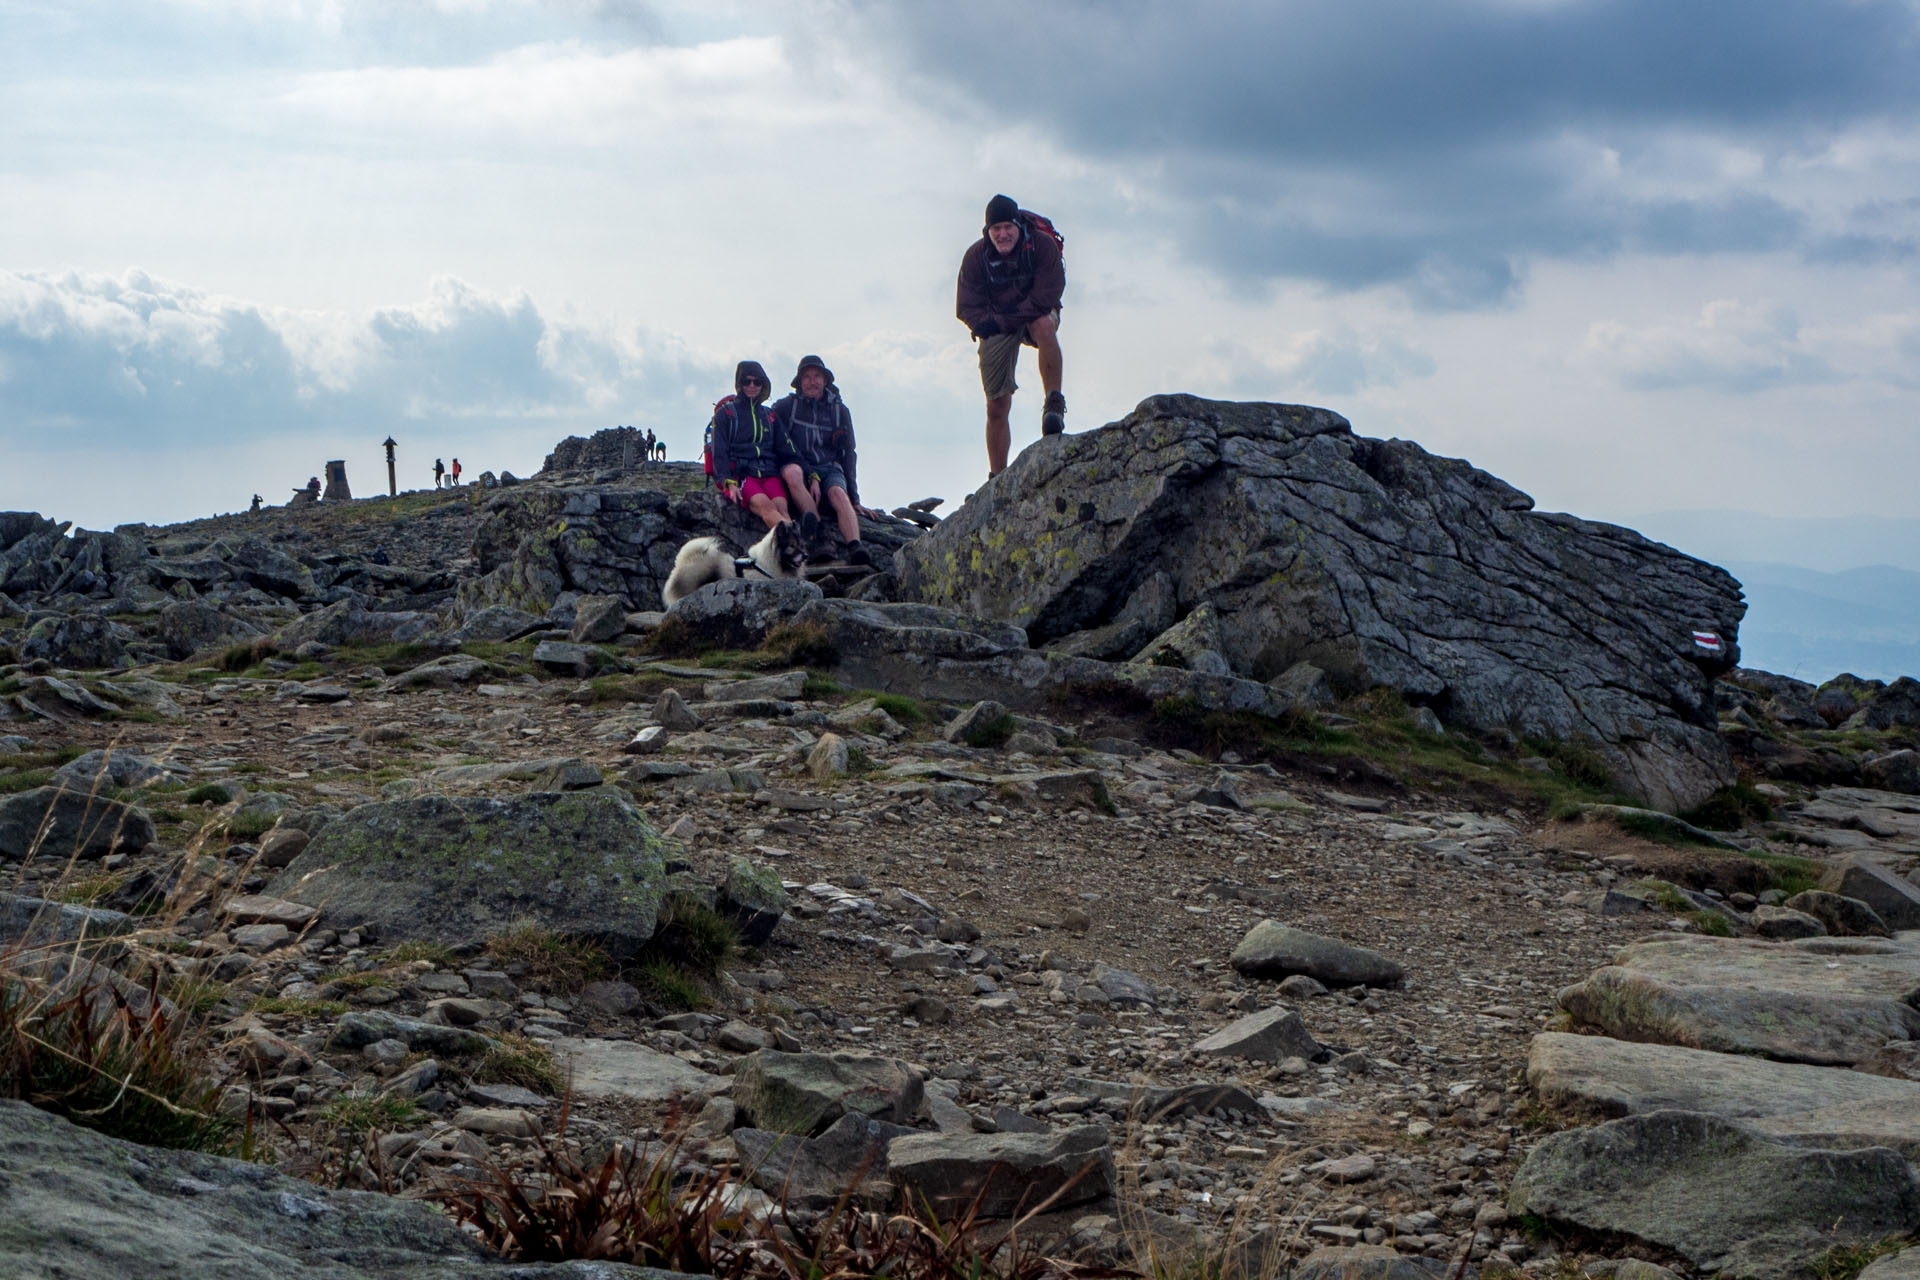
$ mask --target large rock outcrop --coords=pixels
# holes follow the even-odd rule
[[[1127,418],[1094,432],[1040,442],[895,562],[901,596],[1023,626],[1034,643],[1100,659],[1153,658],[1269,681],[1308,661],[1349,690],[1388,685],[1460,728],[1588,742],[1603,755],[1621,788],[1660,808],[1686,808],[1732,780],[1728,756],[1716,733],[1710,679],[1737,662],[1736,632],[1744,610],[1737,582],[1722,570],[1618,527],[1533,511],[1530,497],[1460,460],[1432,456],[1411,442],[1357,437],[1339,414],[1306,407],[1215,402],[1178,394],[1147,399]],[[1718,635],[1717,653],[1696,647],[1694,631]]]
[[[205,1280],[251,1280],[266,1276],[300,1280],[648,1280],[666,1273],[606,1262],[525,1263],[496,1259],[444,1214],[417,1200],[325,1188],[247,1161],[198,1153],[139,1146],[81,1128],[22,1102],[0,1099],[0,1260],[0,1271],[11,1276],[191,1276]]]

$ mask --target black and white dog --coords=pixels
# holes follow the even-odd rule
[[[692,539],[681,546],[662,594],[668,608],[697,589],[715,581],[748,576],[800,579],[808,557],[797,525],[788,520],[776,525],[742,557],[736,557],[725,540],[716,536]]]

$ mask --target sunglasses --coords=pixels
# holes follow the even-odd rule
[[[741,379],[741,386],[758,386],[769,385],[762,379],[749,376]]]

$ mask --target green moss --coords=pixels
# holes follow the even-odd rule
[[[259,1014],[291,1016],[311,1019],[337,1017],[347,1012],[348,1007],[343,1001],[324,999],[277,997],[263,997],[253,1001],[249,1006],[250,1010]]]
[[[931,722],[932,717],[922,703],[912,697],[895,693],[881,692],[873,694],[873,701],[878,709],[884,711],[901,725],[911,728]]]
[[[53,771],[49,769],[27,769],[0,773],[0,795],[15,794],[47,785],[51,782]]]
[[[231,802],[233,797],[229,789],[219,783],[206,783],[194,787],[183,796],[183,802],[190,805],[223,805]]]

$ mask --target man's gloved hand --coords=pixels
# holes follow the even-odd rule
[[[979,339],[1003,333],[1003,328],[999,320],[990,317],[972,328],[972,336]]]

